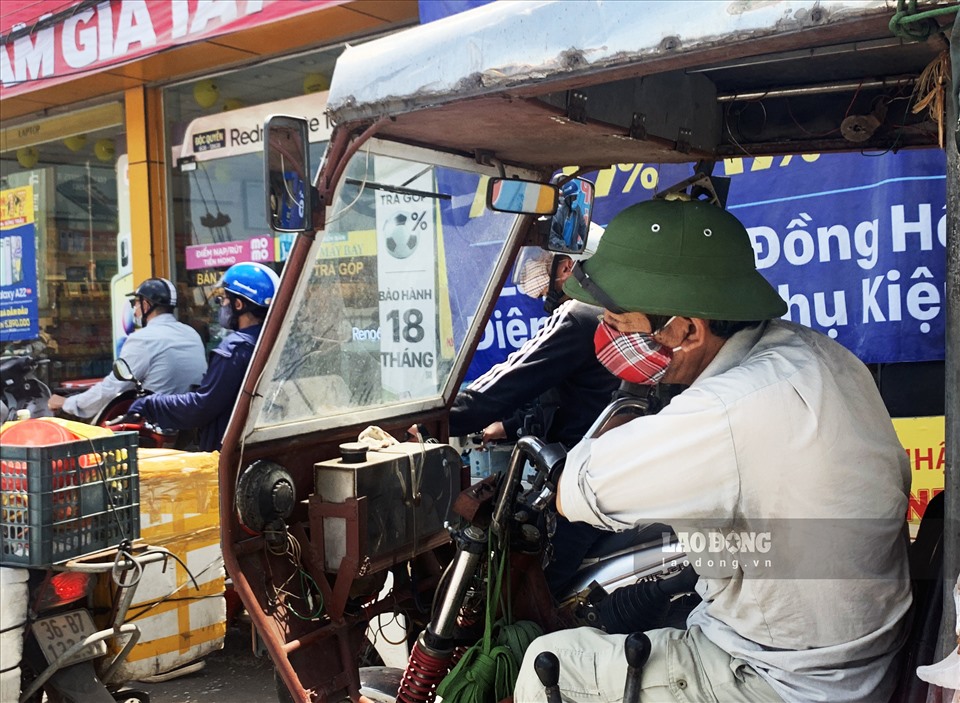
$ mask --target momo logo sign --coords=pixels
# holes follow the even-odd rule
[[[188,270],[207,269],[219,269],[226,268],[240,262],[271,262],[276,260],[276,248],[273,237],[266,235],[245,240],[228,242],[186,246],[186,266]]]

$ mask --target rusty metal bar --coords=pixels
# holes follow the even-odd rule
[[[952,87],[952,99],[947,100],[946,154],[947,158],[946,178],[947,230],[946,240],[945,330],[945,495],[943,613],[939,642],[939,658],[943,657],[957,646],[955,628],[956,616],[953,592],[960,569],[960,155],[957,142],[960,138],[960,134],[956,134],[960,109],[960,20],[953,24],[951,37]]]
[[[881,79],[858,81],[847,81],[772,90],[737,93],[719,94],[716,99],[718,103],[761,99],[766,98],[793,97],[798,96],[853,92],[859,90],[886,87],[910,87],[917,81],[917,76],[903,76],[890,79]]]

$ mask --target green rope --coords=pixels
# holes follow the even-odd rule
[[[960,12],[960,3],[920,12],[917,11],[917,0],[909,0],[909,8],[906,4],[906,0],[898,0],[896,12],[890,20],[889,29],[897,37],[919,41],[926,40],[937,25],[931,21],[933,17]]]
[[[524,653],[531,642],[543,632],[537,624],[529,621],[512,622],[509,587],[508,548],[504,548],[499,557],[499,564],[494,564],[497,559],[491,540],[488,550],[487,595],[484,636],[480,641],[467,650],[454,668],[444,679],[437,690],[437,694],[447,703],[494,703],[512,695]],[[493,623],[501,594],[505,568],[507,573],[507,605],[504,609],[504,617]]]

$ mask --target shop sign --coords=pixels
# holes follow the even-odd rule
[[[220,281],[223,275],[222,269],[199,269],[191,271],[189,279],[189,285],[196,287],[216,286]]]
[[[0,76],[6,98],[59,84],[75,77],[78,72],[93,73],[127,63],[180,45],[189,44],[316,11],[324,7],[341,4],[344,0],[314,0],[310,2],[292,2],[288,0],[219,0],[215,2],[179,0],[172,2],[145,2],[141,0],[111,0],[81,8],[60,22],[9,41],[9,34],[18,29],[17,25],[9,26],[7,22],[22,22],[28,26],[38,21],[37,12],[26,7],[16,16],[5,15],[3,31],[5,40],[0,49]]]
[[[255,262],[268,263],[276,260],[276,245],[272,236],[264,235],[245,240],[187,246],[185,251],[186,257],[186,268],[190,270],[216,268],[226,268],[240,262]]]
[[[907,519],[916,526],[923,515],[930,500],[944,490],[945,444],[945,417],[899,418],[893,420],[894,427],[907,456],[911,471],[911,485]]]
[[[278,114],[302,117],[307,120],[310,142],[314,143],[329,140],[331,131],[324,116],[328,92],[324,91],[217,113],[196,118],[187,126],[182,145],[173,147],[173,160],[180,164],[183,160],[199,162],[245,154],[263,152],[263,125],[270,115]]]
[[[123,104],[114,102],[90,108],[71,110],[65,114],[42,118],[32,122],[18,124],[8,127],[0,128],[0,151],[8,151],[30,146],[42,145],[47,142],[64,139],[94,131],[123,126],[124,122]]]
[[[36,252],[36,225],[34,213],[34,195],[32,186],[23,186],[0,191],[0,341],[5,342],[32,339],[39,336],[38,292]]]

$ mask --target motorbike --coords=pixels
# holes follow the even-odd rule
[[[125,621],[145,567],[149,564],[177,558],[163,548],[123,544],[118,548],[76,558],[46,570],[30,568],[26,588],[29,595],[24,634],[19,703],[39,703],[45,694],[47,700],[59,703],[149,703],[149,694],[124,687],[125,682],[115,680],[118,669],[140,638],[139,625]],[[107,582],[111,591],[111,606],[108,613],[97,612],[93,605],[92,593],[99,582]],[[108,649],[108,642],[114,642],[119,651],[112,655]]]
[[[25,410],[32,417],[52,416],[47,404],[51,394],[50,388],[38,378],[37,371],[41,365],[48,363],[47,359],[36,359],[30,354],[12,354],[0,357],[0,378],[2,378],[2,396],[0,396],[0,422],[18,419]]]
[[[90,423],[117,431],[136,431],[138,435],[138,446],[146,448],[183,448],[178,445],[179,431],[163,428],[147,421],[142,416],[129,414],[128,410],[134,401],[149,394],[140,380],[134,375],[127,362],[123,358],[119,358],[113,363],[112,374],[119,380],[135,384],[133,389],[123,392],[110,401],[95,417]]]

